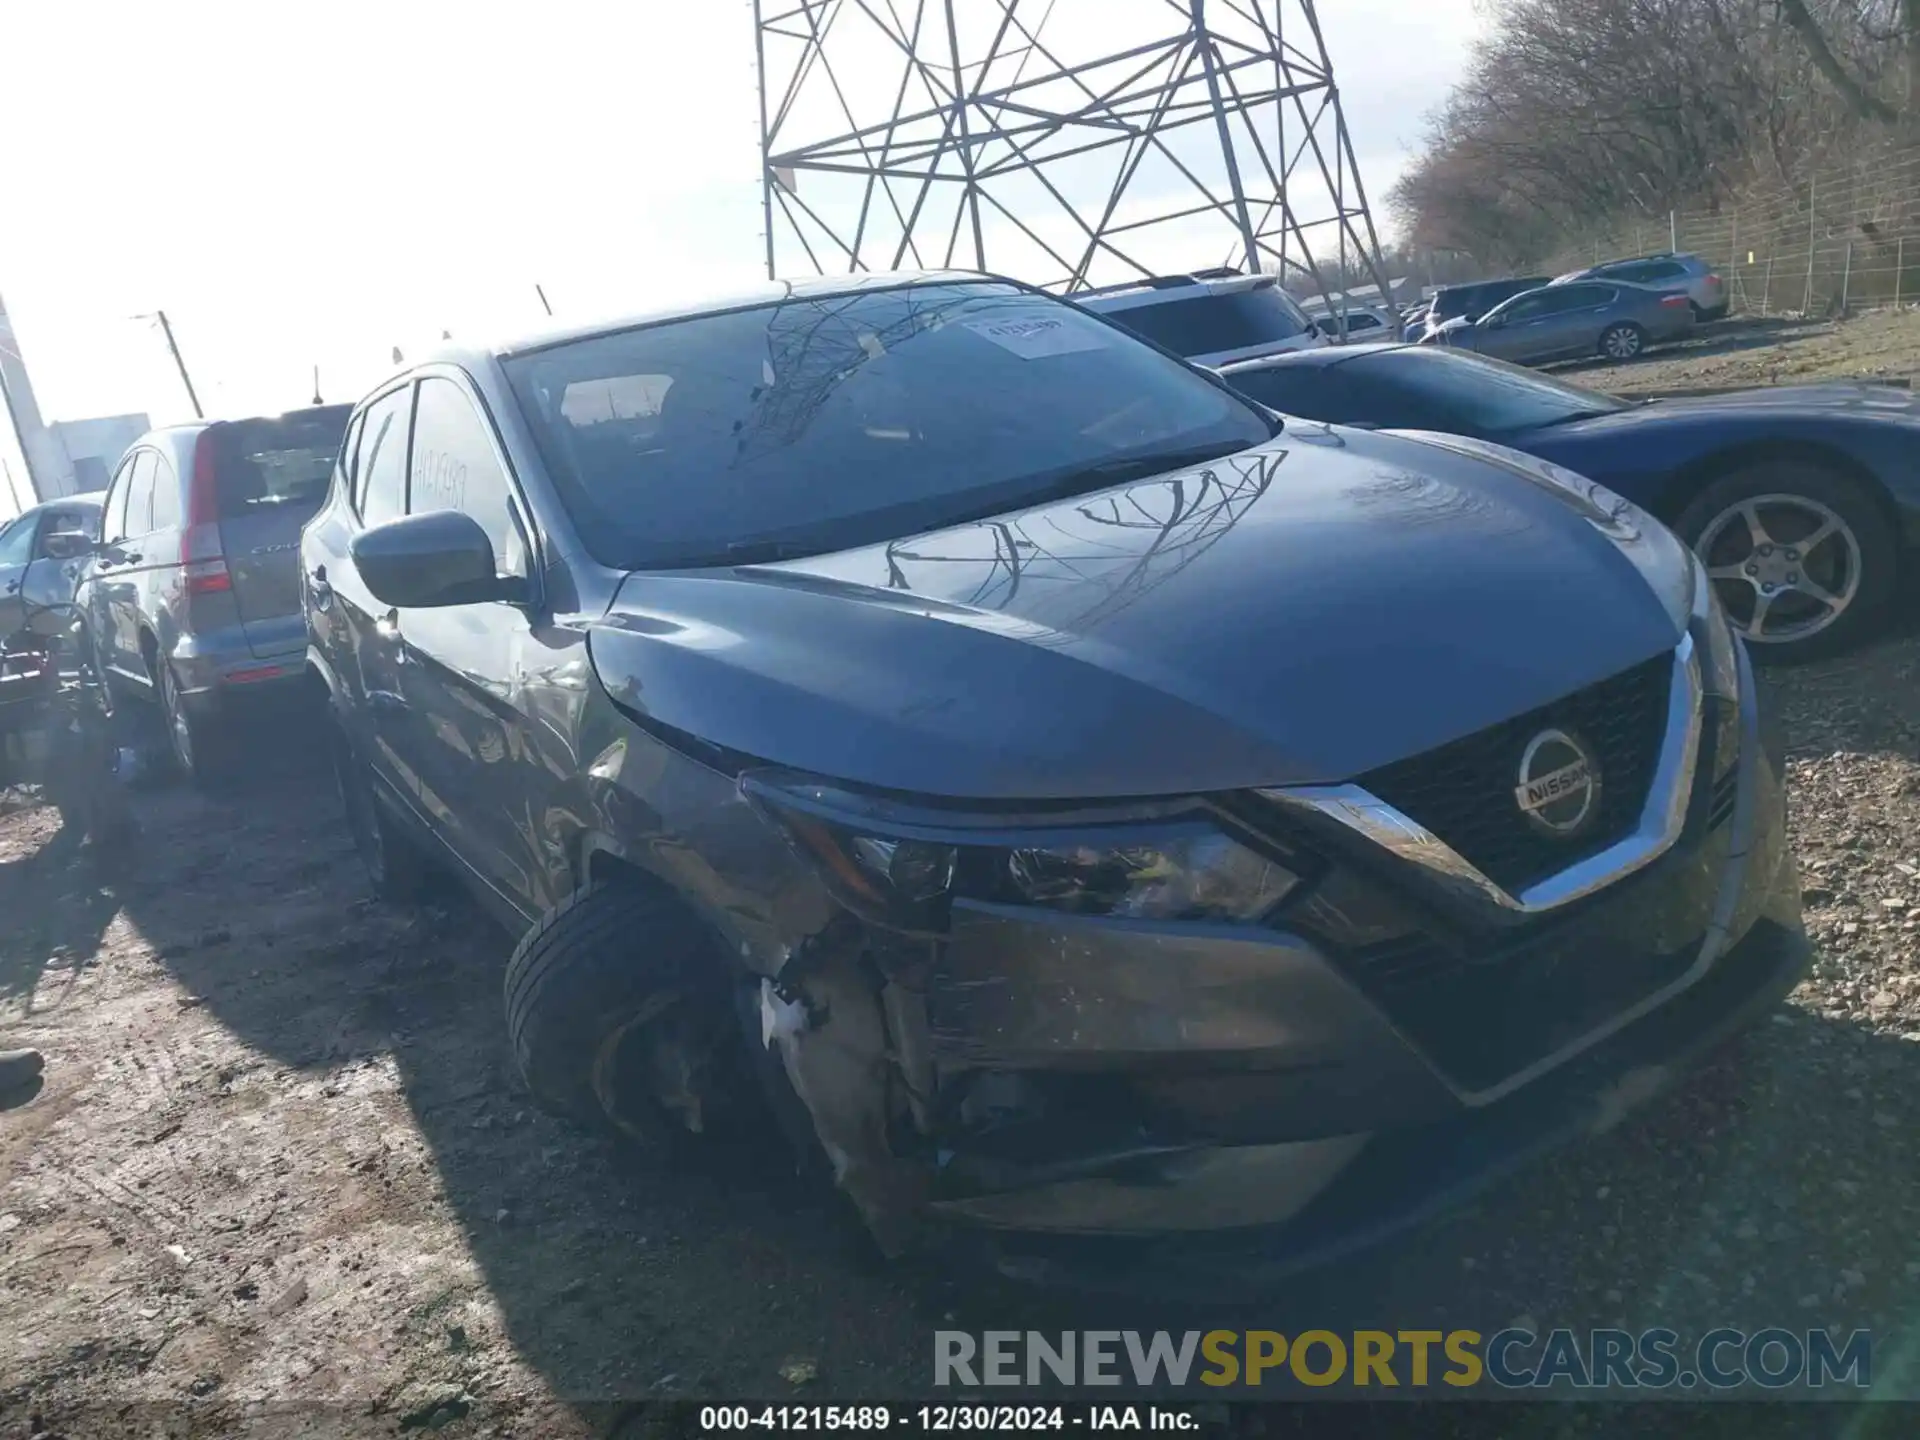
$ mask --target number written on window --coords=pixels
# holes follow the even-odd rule
[[[463,511],[479,523],[492,545],[499,574],[524,578],[528,572],[526,543],[514,510],[511,485],[498,457],[485,421],[461,387],[445,378],[427,377],[420,381],[413,439],[409,511],[419,513],[448,509]]]

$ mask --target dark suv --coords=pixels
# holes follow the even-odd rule
[[[821,1160],[890,1252],[932,1237],[993,1236],[1001,1262],[1021,1274],[1193,1275],[1194,1250],[1289,1265],[1405,1221],[1553,1138],[1612,1120],[1689,1057],[1785,994],[1807,963],[1776,754],[1760,741],[1751,670],[1695,560],[1657,521],[1579,477],[1512,452],[1284,421],[1082,308],[1001,279],[947,275],[818,281],[738,302],[446,354],[391,380],[357,408],[329,498],[302,538],[313,665],[332,692],[333,742],[351,829],[380,891],[403,896],[434,866],[454,870],[521,938],[505,977],[508,1033],[532,1090],[566,1112],[652,1138],[735,1123],[763,1094],[801,1152]]]

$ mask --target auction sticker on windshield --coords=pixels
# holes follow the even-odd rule
[[[1105,339],[1092,324],[1068,325],[1064,317],[1039,314],[963,322],[969,329],[1023,359],[1042,358],[1105,348]]]

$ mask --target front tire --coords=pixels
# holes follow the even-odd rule
[[[1647,340],[1646,332],[1639,326],[1631,322],[1620,322],[1608,327],[1600,336],[1598,350],[1602,357],[1616,362],[1629,361],[1637,358],[1645,351]]]
[[[1676,532],[1700,554],[1732,623],[1742,631],[1757,663],[1796,664],[1836,655],[1865,639],[1883,620],[1898,583],[1898,549],[1876,496],[1857,480],[1810,461],[1783,460],[1753,465],[1718,480],[1696,496],[1675,522]]]
[[[641,882],[597,881],[560,904],[519,942],[504,977],[506,1019],[512,1052],[529,1089],[544,1106],[589,1127],[609,1127],[649,1148],[662,1147],[682,1135],[723,1129],[758,1108],[726,969],[728,961],[703,923],[670,894]]]

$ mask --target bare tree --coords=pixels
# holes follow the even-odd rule
[[[1425,150],[1389,197],[1409,245],[1465,252],[1489,268],[1520,264],[1562,251],[1582,235],[1632,216],[1663,219],[1670,209],[1712,207],[1750,181],[1797,182],[1813,149],[1852,139],[1851,131],[1910,117],[1907,97],[1920,93],[1920,0],[1493,0],[1493,25],[1446,104],[1431,120]],[[1886,97],[1903,88],[1900,104]]]

